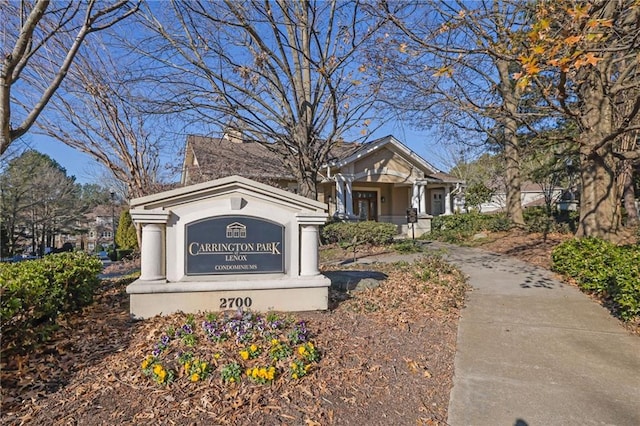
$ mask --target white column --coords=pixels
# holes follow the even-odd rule
[[[419,185],[419,208],[418,212],[424,214],[426,214],[427,210],[426,209],[426,186],[424,185]]]
[[[142,231],[141,258],[141,273],[140,280],[145,280],[152,281],[165,279],[164,257],[164,225],[152,223],[143,224]]]
[[[345,212],[344,193],[343,188],[342,176],[336,174],[335,178],[336,186],[336,207],[338,216],[344,216]]]
[[[353,202],[352,183],[350,179],[349,179],[345,181],[345,195],[346,213],[348,217],[352,217],[354,216],[353,209]]]
[[[140,280],[147,281],[157,281],[166,279],[166,262],[165,233],[166,227],[171,211],[155,210],[133,209],[130,212],[133,222],[142,226],[141,257],[141,273]]]
[[[445,186],[444,200],[444,204],[445,210],[444,215],[450,215],[452,214],[451,205],[451,187],[448,185]]]
[[[418,186],[415,182],[412,187],[411,206],[411,207],[419,209],[418,210],[419,213],[420,211],[420,207],[419,203],[420,199],[419,194],[419,188]]]
[[[296,216],[300,228],[300,277],[316,276],[320,274],[318,266],[319,264],[319,226],[325,223],[327,219],[327,214],[322,212],[315,213],[298,213]]]
[[[301,239],[300,246],[301,255],[300,276],[314,276],[320,274],[318,267],[319,263],[318,240],[319,231],[317,225],[309,224],[301,225]]]

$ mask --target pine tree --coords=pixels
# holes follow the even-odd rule
[[[120,216],[116,233],[116,243],[120,249],[131,250],[137,250],[138,248],[135,225],[133,223],[130,215],[128,210],[123,210]]]

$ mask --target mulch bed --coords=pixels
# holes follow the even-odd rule
[[[61,318],[59,329],[48,343],[25,354],[4,354],[2,361],[2,417],[5,424],[65,425],[70,424],[231,424],[299,425],[354,424],[362,425],[419,424],[434,425],[445,424],[452,381],[458,317],[467,287],[456,272],[416,275],[416,271],[406,265],[379,265],[372,267],[389,277],[378,287],[350,293],[330,290],[330,311],[290,314],[295,321],[305,320],[322,355],[311,374],[298,380],[283,378],[270,385],[257,385],[244,380],[236,385],[224,384],[216,371],[205,381],[193,383],[180,379],[167,386],[158,385],[142,374],[140,365],[164,329],[184,323],[183,313],[133,322],[129,316],[128,297],[124,290],[128,281],[108,279],[97,293],[95,302],[80,313]]]

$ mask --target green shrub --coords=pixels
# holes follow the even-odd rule
[[[596,293],[609,298],[615,303],[619,314],[623,319],[627,320],[640,315],[640,245],[621,246],[596,238],[583,238],[585,239],[567,241],[557,246],[552,253],[553,270],[576,280],[577,284],[584,290],[590,293]]]
[[[512,225],[505,213],[499,213],[497,214],[485,215],[485,219],[487,222],[486,226],[486,230],[493,232],[502,232],[507,231],[511,229]]]
[[[550,216],[545,207],[537,206],[524,209],[523,215],[528,232],[552,233],[551,232],[573,233],[576,229],[578,218],[578,212],[571,211],[553,212]]]
[[[508,230],[510,227],[510,223],[504,214],[484,214],[476,212],[472,212],[464,214],[442,215],[434,217],[432,221],[430,234],[425,234],[424,238],[433,239],[454,243],[463,241],[482,231],[497,231]]]
[[[554,217],[548,213],[544,207],[531,207],[523,210],[523,216],[528,232],[534,232],[547,233],[554,232],[556,227],[556,221]]]
[[[37,326],[51,324],[60,313],[76,310],[92,302],[93,289],[99,283],[98,274],[103,267],[99,259],[81,252],[48,255],[42,259],[14,263],[0,264],[0,282],[2,286],[2,297],[0,301],[0,320],[4,337],[16,340],[27,339],[38,333]]]
[[[116,260],[119,261],[126,258],[131,258],[132,255],[134,250],[130,249],[117,249],[116,251],[117,253]]]
[[[406,254],[413,253],[418,253],[423,251],[422,246],[414,240],[410,239],[406,239],[397,242],[393,245],[393,249],[397,252]]]
[[[355,244],[360,244],[383,245],[391,243],[394,237],[397,233],[397,228],[395,224],[370,221],[364,221],[360,222],[335,222],[325,225],[322,229],[321,233],[322,243],[327,244],[336,243],[348,246]]]

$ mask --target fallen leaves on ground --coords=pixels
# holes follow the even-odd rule
[[[434,264],[414,267],[401,263],[393,265],[378,264],[366,268],[382,270],[388,277],[379,287],[352,293],[330,290],[331,310],[324,312],[309,312],[290,314],[294,321],[305,320],[322,355],[312,374],[296,381],[282,380],[266,386],[243,381],[240,385],[224,385],[216,373],[203,382],[177,381],[167,386],[159,386],[142,374],[140,365],[164,329],[181,324],[182,313],[138,322],[130,320],[124,281],[105,281],[94,303],[80,313],[63,318],[53,340],[30,354],[9,356],[2,366],[3,421],[13,424],[216,424],[227,425],[244,424],[293,425],[361,424],[376,425],[403,424],[444,425],[452,381],[458,316],[463,303],[466,286],[455,269],[433,273]]]

